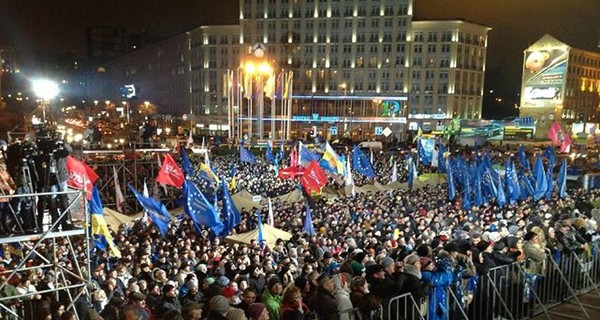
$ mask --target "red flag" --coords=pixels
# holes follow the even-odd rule
[[[320,167],[317,162],[313,160],[309,165],[305,168],[304,173],[300,180],[301,183],[308,193],[311,193],[311,191],[320,192],[321,188],[327,184],[327,178],[324,172]]]
[[[304,174],[304,168],[295,166],[297,167],[290,167],[283,169],[279,170],[278,175],[280,179],[293,179]]]
[[[297,167],[299,165],[298,160],[298,155],[295,148],[292,148],[292,150],[290,156],[291,160],[290,161],[290,167]]]
[[[71,187],[78,189],[84,189],[86,192],[86,196],[87,200],[91,200],[92,192],[93,185],[98,178],[98,176],[87,164],[72,157],[68,155],[66,163],[68,174],[68,179],[67,184]]]
[[[174,186],[179,188],[183,186],[184,180],[184,176],[182,171],[180,167],[176,163],[170,154],[166,154],[165,158],[160,170],[156,179],[157,182],[162,184]]]
[[[569,152],[570,144],[571,146],[572,141],[568,133],[563,130],[558,122],[555,121],[551,126],[547,134],[548,138],[556,145],[560,146],[559,152]]]

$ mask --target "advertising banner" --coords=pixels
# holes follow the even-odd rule
[[[522,95],[521,108],[552,108],[563,103],[568,56],[568,47],[551,37],[548,36],[541,39],[525,51],[522,82]]]

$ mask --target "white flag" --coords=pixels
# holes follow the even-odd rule
[[[372,148],[370,151],[370,161],[372,166],[374,166],[374,156]]]
[[[144,179],[143,192],[143,196],[145,197],[149,197],[149,191],[146,183]]]
[[[193,145],[194,141],[192,136],[192,132],[190,129],[189,134],[187,141],[187,146],[190,147]]]
[[[433,167],[437,168],[439,163],[438,161],[439,153],[437,149],[435,147],[432,152],[432,156],[431,167]]]
[[[349,154],[346,161],[346,171],[345,184],[346,186],[353,185],[354,185],[354,182],[351,169],[351,163],[352,159]]]
[[[210,163],[208,152],[208,150],[206,150],[205,153],[205,157],[204,161],[207,167],[210,168],[211,168]]]
[[[268,224],[273,227],[274,227],[274,216],[272,204],[271,198],[269,196],[268,201]]]
[[[115,188],[115,195],[117,211],[123,213],[123,210],[122,205],[125,201],[121,189],[117,173],[116,167],[113,165],[113,180]]]
[[[395,182],[398,181],[398,176],[396,160],[395,162],[394,160],[393,167],[391,182]]]

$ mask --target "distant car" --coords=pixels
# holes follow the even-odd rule
[[[491,137],[496,136],[502,134],[503,128],[502,130],[502,126],[496,123],[491,123],[483,127],[479,127],[474,129],[474,134],[478,136],[482,136]]]

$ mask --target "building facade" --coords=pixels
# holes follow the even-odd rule
[[[571,47],[549,35],[545,35],[524,51],[523,72],[521,90],[520,117],[533,117],[536,125],[536,138],[545,139],[548,130],[554,121],[558,121],[573,133],[585,131],[589,133],[594,123],[600,122],[600,53],[587,51]]]
[[[175,114],[188,113],[198,117],[198,126],[220,130],[232,124],[227,115],[232,112],[249,122],[240,121],[238,130],[257,135],[251,128],[257,117],[278,121],[284,119],[292,122],[292,136],[299,137],[315,131],[330,138],[345,136],[357,139],[374,138],[383,134],[385,127],[398,139],[409,128],[420,126],[432,129],[456,117],[478,119],[481,115],[488,27],[464,21],[413,21],[413,0],[336,0],[322,1],[258,0],[240,0],[240,24],[233,26],[207,26],[196,28],[151,46],[137,50],[110,63],[111,72],[116,73],[119,85],[130,83],[139,86],[142,98],[163,107],[160,112]],[[264,52],[260,59],[268,62],[273,70],[273,92],[257,105],[256,82],[247,82],[245,65],[256,59],[256,48]],[[278,100],[283,98],[284,74],[290,76],[291,110],[286,112]],[[261,138],[278,136],[270,131],[281,131],[267,124]],[[234,72],[229,83],[224,80],[228,70]],[[265,78],[262,86],[270,80]],[[235,86],[233,93],[228,89]]]

